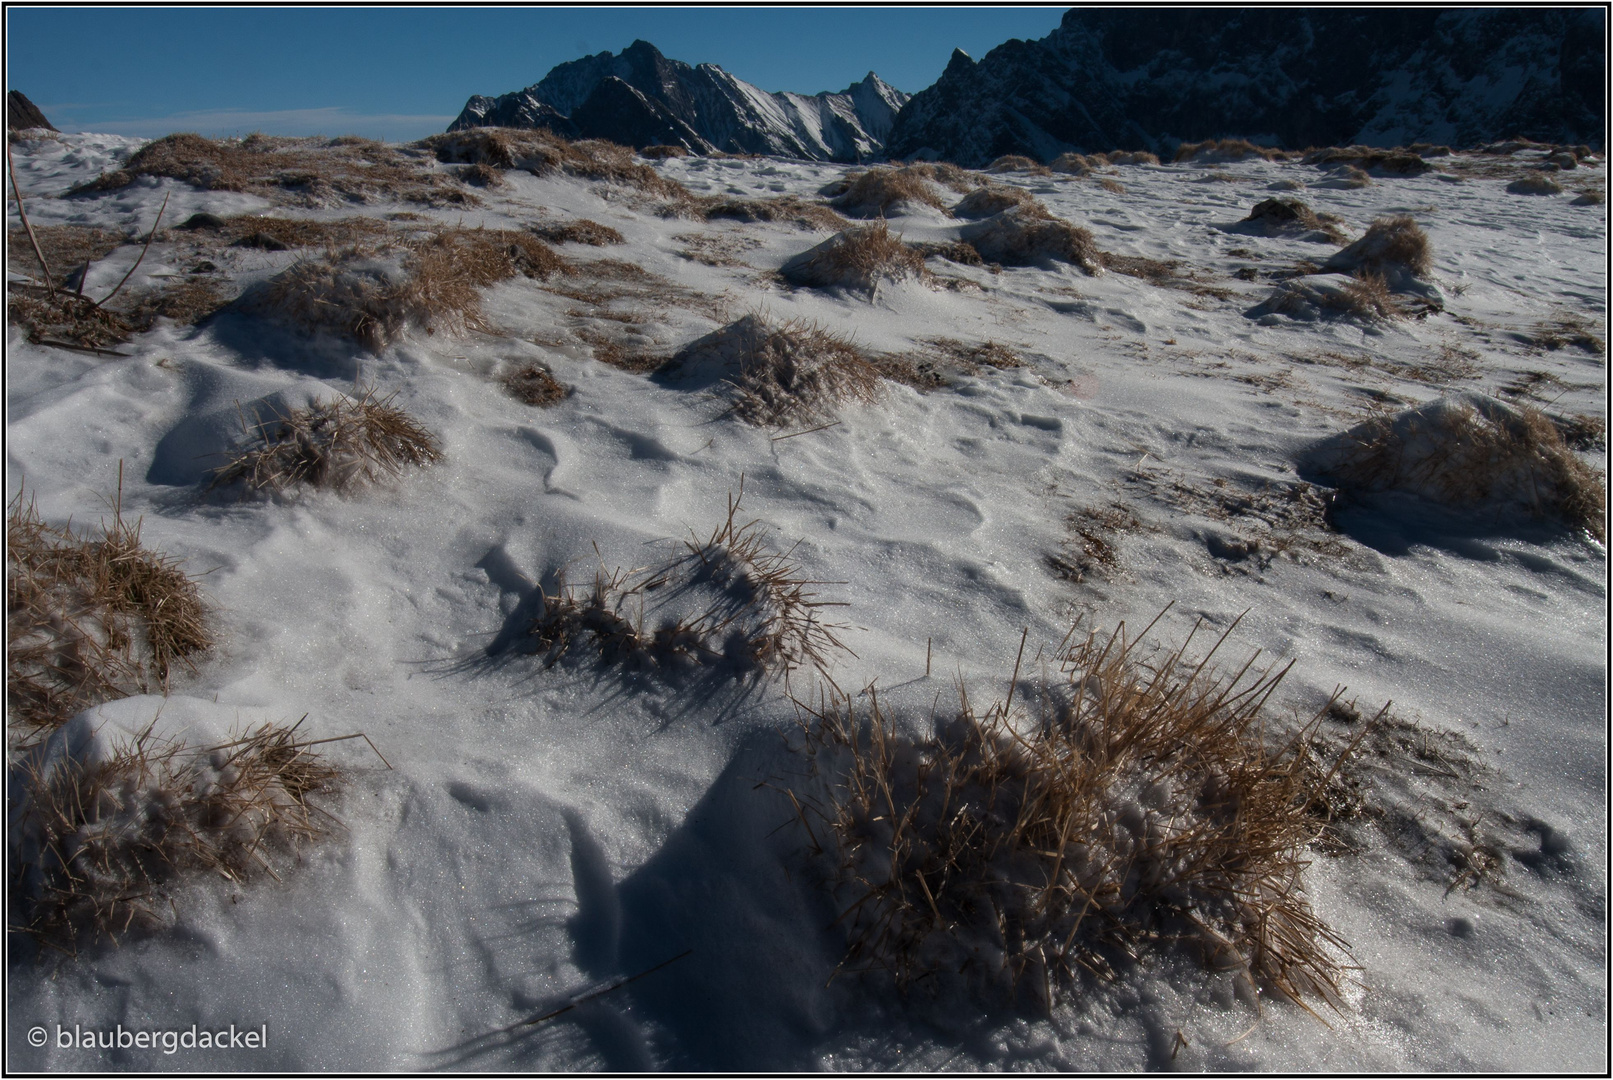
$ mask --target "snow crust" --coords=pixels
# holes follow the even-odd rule
[[[1243,315],[1274,291],[1272,272],[1318,257],[1312,238],[1228,234],[1272,183],[1320,176],[1312,166],[1249,161],[1217,165],[1236,182],[1200,183],[1201,165],[1130,166],[1091,180],[1004,174],[1114,254],[1180,263],[1172,283],[1060,264],[995,269],[928,259],[930,275],[860,293],[786,288],[775,272],[826,238],[785,224],[691,223],[596,183],[511,172],[478,210],[408,210],[444,225],[518,227],[587,216],[627,237],[607,254],[674,283],[634,315],[646,345],[667,355],[748,314],[811,322],[875,353],[925,355],[937,338],[1004,345],[1023,366],[979,366],[928,392],[889,382],[878,403],[841,405],[836,425],[804,435],[744,426],[707,395],[599,363],[576,335],[578,303],[520,277],[483,293],[488,333],[409,335],[380,352],[288,335],[230,311],[196,329],[163,322],[105,359],[28,343],[21,327],[7,326],[7,498],[25,490],[48,522],[93,523],[117,489],[148,546],[182,559],[212,602],[219,645],[169,696],[102,705],[64,729],[56,748],[142,729],[199,740],[268,720],[296,722],[315,738],[366,732],[395,768],[354,741],[329,746],[350,782],[331,810],[344,827],[279,882],[185,881],[172,928],[62,962],[11,936],[6,1063],[14,1070],[806,1069],[1606,1070],[1607,552],[1583,534],[1520,521],[1441,524],[1364,505],[1287,534],[1253,509],[1297,487],[1304,450],[1363,421],[1467,390],[1503,397],[1532,371],[1550,412],[1606,420],[1605,354],[1539,345],[1541,325],[1572,318],[1607,339],[1605,208],[1506,195],[1504,178],[1426,175],[1304,195],[1357,237],[1376,217],[1412,213],[1428,233],[1446,308],[1419,320],[1261,324]],[[744,507],[836,607],[848,649],[830,669],[842,689],[869,687],[918,726],[965,688],[979,702],[1006,694],[1021,636],[1050,653],[1074,621],[1139,628],[1169,604],[1152,637],[1175,642],[1201,617],[1216,630],[1248,611],[1226,649],[1296,660],[1272,708],[1285,723],[1309,716],[1342,684],[1367,716],[1392,699],[1395,713],[1468,747],[1471,784],[1411,773],[1408,756],[1377,761],[1388,809],[1353,855],[1314,854],[1307,882],[1316,911],[1349,942],[1360,970],[1347,1013],[1318,1019],[1273,996],[1254,1002],[1189,957],[1164,954],[1037,1017],[933,1001],[834,970],[844,951],[826,892],[799,868],[805,841],[772,781],[800,766],[784,744],[798,717],[779,683],[684,687],[508,651],[559,572],[649,565],[721,523],[743,476]],[[372,384],[441,438],[444,461],[384,489],[235,504],[197,498],[208,461],[238,435],[237,410],[292,406]],[[304,211],[162,179],[86,199],[59,196],[131,154],[137,140],[70,134],[12,145],[33,223],[95,225],[143,235],[165,195],[171,222],[200,211],[332,218],[405,209],[388,203]],[[805,161],[688,158],[656,166],[700,194],[813,197],[843,169]],[[266,1050],[60,1050],[56,1030],[231,1025],[269,1030]],[[1054,570],[1083,509],[1129,505],[1143,527],[1111,536],[1117,567],[1072,581]],[[508,397],[493,376],[514,359],[543,361],[575,393],[546,411]],[[1440,855],[1464,820],[1500,854],[1493,876],[1464,888]],[[299,253],[235,249],[224,272],[244,288],[289,266]],[[925,208],[889,220],[907,242],[957,240],[962,223]],[[185,270],[171,244],[155,243],[130,284],[138,289]],[[669,965],[539,1025],[510,1028],[675,957]],[[95,266],[113,284],[139,253],[132,242]],[[1599,158],[1563,179],[1606,187]],[[691,233],[738,256],[700,261]]]

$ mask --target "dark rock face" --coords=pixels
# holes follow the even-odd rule
[[[713,147],[687,124],[658,102],[644,95],[620,78],[609,76],[602,80],[572,114],[571,122],[585,137],[606,139],[625,146],[644,147],[652,145],[681,146],[693,152],[709,152]]]
[[[1383,147],[1421,142],[1469,146],[1517,135],[1546,142],[1601,144],[1604,121],[1604,12],[1598,9],[1184,9],[1072,9],[1055,32],[1037,42],[1010,40],[976,63],[957,51],[937,84],[910,99],[885,144],[891,158],[937,157],[975,168],[1008,153],[1048,160],[1066,151],[1146,150],[1169,155],[1181,142],[1240,136],[1287,148],[1354,144]]]
[[[651,44],[639,40],[619,54],[601,53],[557,66],[536,85],[496,98],[472,97],[449,131],[479,126],[544,127],[567,137],[602,138],[637,147],[660,144],[682,146],[694,152],[756,153],[814,160],[859,161],[880,156],[884,139],[909,96],[883,83],[873,73],[843,92],[817,94],[767,93],[711,64],[693,66],[666,58]]]
[[[37,106],[18,90],[9,90],[7,96],[7,108],[8,130],[21,130],[33,128],[41,128],[53,131],[57,130],[44,116]]]

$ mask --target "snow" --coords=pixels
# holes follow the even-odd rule
[[[1537,406],[1606,420],[1606,355],[1535,344],[1541,325],[1573,317],[1606,340],[1606,211],[1559,196],[1518,199],[1480,158],[1438,159],[1445,171],[1348,190],[1317,189],[1318,168],[1253,160],[1216,166],[1236,183],[1197,183],[1202,166],[1128,166],[1089,180],[1004,173],[1112,253],[1181,262],[1174,286],[1067,265],[992,269],[927,260],[935,280],[884,282],[876,294],[786,288],[774,272],[828,237],[788,225],[668,219],[629,193],[582,180],[511,172],[479,210],[376,204],[304,211],[163,179],[88,198],[60,197],[139,147],[115,136],[66,135],[12,144],[33,224],[94,224],[143,236],[165,195],[172,223],[198,211],[329,218],[410,210],[440,224],[507,228],[585,216],[624,233],[622,247],[562,246],[567,259],[623,259],[669,282],[631,309],[643,344],[666,357],[743,316],[811,322],[872,352],[925,353],[937,338],[1006,345],[1024,366],[977,368],[928,393],[888,382],[876,403],[839,405],[837,425],[806,434],[744,426],[708,393],[600,364],[575,334],[590,307],[521,277],[483,290],[487,333],[410,333],[375,355],[228,314],[197,329],[163,322],[106,359],[33,344],[7,326],[7,497],[25,490],[48,523],[93,524],[117,491],[147,546],[181,559],[209,598],[219,644],[162,699],[143,696],[101,706],[76,722],[210,739],[264,720],[297,721],[315,739],[365,732],[393,769],[356,740],[327,746],[350,780],[328,809],[344,826],[275,881],[183,880],[173,926],[63,961],[12,935],[8,968],[8,1067],[19,1070],[846,1069],[1606,1070],[1607,552],[1588,536],[1516,516],[1466,529],[1434,528],[1392,502],[1355,504],[1283,549],[1280,527],[1217,500],[1291,490],[1306,451],[1367,419],[1469,391],[1504,399],[1527,371],[1549,375]],[[721,524],[743,481],[743,509],[813,582],[849,652],[831,657],[832,680],[919,721],[965,686],[976,703],[1005,694],[1022,633],[1049,656],[1073,622],[1138,629],[1171,604],[1150,637],[1174,643],[1202,616],[1217,631],[1248,610],[1225,650],[1296,661],[1270,708],[1275,724],[1310,715],[1342,684],[1367,716],[1382,706],[1470,749],[1472,783],[1384,772],[1385,818],[1361,826],[1361,853],[1311,856],[1309,895],[1359,963],[1345,1013],[1318,1020],[1271,993],[1254,1005],[1232,980],[1171,952],[1059,1002],[1050,1016],[995,1012],[832,973],[846,948],[786,803],[765,782],[799,765],[784,745],[798,718],[781,682],[685,682],[488,648],[517,638],[532,616],[536,586],[658,564]],[[198,497],[205,462],[237,436],[236,408],[328,397],[374,385],[441,439],[443,461],[366,492],[230,504]],[[1299,196],[1358,237],[1376,217],[1410,213],[1428,233],[1445,310],[1416,321],[1260,322],[1244,315],[1274,292],[1268,272],[1327,253],[1312,240],[1225,233],[1282,178],[1311,183]],[[688,158],[656,165],[698,193],[815,198],[844,168],[806,161]],[[266,1050],[59,1050],[56,1029],[228,1027],[268,1029]],[[1082,508],[1127,504],[1144,527],[1111,536],[1119,567],[1070,582],[1049,568]],[[549,410],[525,406],[493,377],[516,360],[541,360],[575,393]],[[1501,853],[1498,873],[1464,889],[1442,859],[1462,818]],[[307,253],[233,249],[223,271],[244,287]],[[965,223],[923,207],[888,223],[909,241],[956,239]],[[174,244],[155,243],[129,286],[138,290],[186,269]],[[675,957],[675,962],[537,1025],[510,1028]],[[139,251],[130,243],[96,267],[91,284],[114,283]],[[739,254],[714,266],[686,256],[694,233]],[[1558,179],[1606,189],[1599,159]],[[1429,374],[1444,354],[1468,358],[1470,377]],[[810,665],[790,675],[803,699],[817,683]],[[1605,448],[1580,456],[1605,472]]]

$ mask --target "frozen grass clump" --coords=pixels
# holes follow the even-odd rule
[[[1160,161],[1156,154],[1146,151],[1111,151],[1106,155],[1109,165],[1159,165]]]
[[[346,492],[399,476],[407,466],[426,466],[441,458],[436,437],[391,403],[392,397],[377,399],[371,390],[358,397],[321,401],[247,426],[247,442],[213,473],[207,490],[235,490],[244,497],[260,494],[278,495],[303,484]]]
[[[1030,213],[1049,218],[1052,216],[1033,195],[1021,188],[996,184],[976,189],[968,194],[953,207],[951,212],[954,216],[975,219],[987,217],[1013,207],[1024,207]]]
[[[1374,220],[1364,236],[1332,256],[1323,266],[1326,270],[1350,273],[1368,272],[1394,278],[1424,276],[1432,269],[1432,249],[1426,234],[1410,215],[1398,215]]]
[[[1406,177],[1422,175],[1434,168],[1416,152],[1396,149],[1392,150],[1362,146],[1324,148],[1309,154],[1305,160],[1321,167],[1335,167],[1343,165],[1384,175]]]
[[[271,861],[327,834],[331,819],[308,799],[333,788],[340,775],[297,738],[295,727],[266,724],[218,747],[193,747],[158,737],[150,726],[133,738],[114,742],[94,729],[95,712],[84,712],[18,766],[19,803],[10,833],[13,926],[68,955],[104,936],[116,942],[119,935],[162,925],[173,918],[172,891],[184,875],[216,875],[240,884],[262,872],[278,877]]]
[[[98,536],[44,525],[32,500],[25,505],[20,490],[7,511],[7,722],[26,738],[49,732],[80,711],[105,701],[166,687],[174,663],[185,663],[212,644],[200,590],[172,559],[141,545],[139,521],[130,527],[115,510],[111,525],[103,521]]]
[[[571,394],[571,389],[560,383],[546,366],[535,363],[525,363],[507,373],[501,381],[507,392],[527,405],[546,408],[557,404]]]
[[[1182,144],[1173,156],[1173,163],[1192,162],[1204,164],[1236,162],[1251,158],[1270,161],[1285,157],[1283,151],[1259,147],[1244,139],[1213,139],[1201,142]]]
[[[752,199],[737,197],[716,197],[698,204],[699,213],[707,220],[734,220],[744,222],[787,222],[805,230],[841,230],[852,224],[845,217],[825,206],[789,194],[770,198]]]
[[[479,289],[520,275],[542,279],[570,271],[567,263],[534,234],[520,230],[448,229],[397,248],[376,250],[352,248],[295,264],[243,300],[243,310],[279,318],[307,332],[328,331],[354,340],[377,352],[414,326],[458,332],[481,326]]]
[[[1053,160],[1050,167],[1051,171],[1085,177],[1104,163],[1093,160],[1085,155],[1071,152],[1067,152],[1060,155]]]
[[[1342,244],[1346,239],[1338,228],[1336,218],[1324,218],[1317,214],[1305,203],[1299,199],[1268,198],[1256,204],[1247,217],[1225,230],[1267,237],[1291,237]]]
[[[1039,265],[1057,261],[1073,264],[1088,274],[1098,274],[1102,268],[1102,256],[1090,232],[1061,219],[1051,218],[1028,207],[1021,206],[1008,209],[962,229],[960,238],[975,248],[982,258],[990,262],[1016,266]]]
[[[589,219],[575,219],[567,222],[534,226],[532,232],[547,243],[579,243],[592,246],[602,246],[624,243],[624,237],[618,230]]]
[[[997,158],[983,170],[987,173],[1024,172],[1046,175],[1050,170],[1026,155],[1005,155]]]
[[[637,160],[632,149],[602,140],[567,140],[544,129],[471,128],[432,136],[416,145],[433,153],[443,163],[481,164],[498,169],[520,169],[542,177],[558,172],[575,177],[618,185],[651,195],[681,200],[693,199],[691,194],[683,185],[661,175],[656,169]]]
[[[1366,323],[1386,321],[1405,316],[1408,312],[1397,300],[1381,276],[1364,272],[1360,277],[1339,276],[1332,280],[1299,278],[1281,283],[1267,299],[1245,313],[1247,318],[1259,320],[1274,316],[1284,316],[1300,322],[1347,318]]]
[[[1485,514],[1496,519],[1552,519],[1585,531],[1598,540],[1605,541],[1605,478],[1582,461],[1566,446],[1559,428],[1543,413],[1531,407],[1514,407],[1476,392],[1436,400],[1390,417],[1375,418],[1318,444],[1306,456],[1306,468],[1348,493],[1364,495],[1390,491],[1406,492],[1441,506]]]
[[[1562,185],[1545,173],[1535,173],[1513,181],[1506,186],[1507,193],[1521,195],[1552,195],[1561,194],[1564,190]]]
[[[863,219],[880,218],[903,212],[915,205],[924,205],[939,209],[945,209],[944,200],[931,184],[931,173],[921,165],[897,168],[877,167],[849,177],[844,188],[830,203],[836,210],[850,217]]]
[[[668,380],[693,380],[704,386],[722,386],[730,402],[728,413],[754,425],[778,427],[832,421],[835,406],[847,401],[871,402],[879,393],[879,372],[853,343],[809,322],[794,320],[777,326],[752,313],[684,347],[662,368],[661,376]]]
[[[276,202],[315,206],[329,206],[397,199],[435,206],[473,205],[477,200],[453,178],[431,171],[418,158],[379,142],[349,137],[334,139],[277,137],[253,134],[241,139],[211,140],[196,134],[179,133],[147,143],[119,168],[68,192],[69,196],[119,190],[145,176],[176,179],[205,190],[253,193]]]
[[[736,679],[784,675],[806,665],[826,673],[831,655],[845,650],[835,633],[844,628],[824,622],[819,612],[825,606],[789,555],[771,549],[759,522],[738,523],[743,484],[738,498],[730,497],[727,517],[704,542],[695,536],[683,544],[685,552],[646,570],[606,572],[602,565],[590,586],[576,589],[560,581],[554,594],[543,595],[543,611],[526,630],[550,666],[577,649],[631,672],[658,672],[667,676],[704,674]]]
[[[812,850],[820,855],[849,944],[840,969],[888,974],[902,989],[934,976],[937,994],[960,983],[990,1007],[1030,1002],[1047,1011],[1061,991],[1116,975],[1148,952],[1184,950],[1247,984],[1339,1009],[1349,961],[1344,942],[1314,914],[1302,880],[1307,848],[1323,824],[1310,810],[1323,785],[1304,732],[1274,745],[1263,708],[1288,668],[1252,672],[1252,660],[1231,677],[1187,658],[1188,641],[1167,655],[1146,656],[1122,626],[1110,635],[1091,634],[1059,650],[1060,674],[1033,693],[1031,715],[1014,704],[1018,664],[1006,699],[978,713],[968,699],[929,726],[887,712],[872,692],[864,709],[838,697],[810,709],[798,748],[807,760],[807,777],[789,785]]]
[[[882,279],[896,281],[925,275],[923,256],[890,232],[886,223],[881,220],[872,224],[843,230],[816,246],[792,258],[782,266],[780,272],[785,279],[795,285],[818,288],[845,288],[866,293],[872,300]]]

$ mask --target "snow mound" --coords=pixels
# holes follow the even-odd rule
[[[1540,410],[1514,407],[1483,394],[1469,393],[1443,398],[1386,418],[1375,418],[1317,444],[1305,456],[1303,465],[1320,479],[1355,495],[1401,491],[1435,504],[1483,515],[1498,521],[1550,518],[1587,530],[1598,539],[1605,539],[1603,479],[1566,447],[1556,426]]]
[[[1021,188],[1002,185],[994,185],[980,188],[968,194],[952,208],[953,216],[974,219],[984,218],[1015,207],[1023,207],[1032,213],[1038,213],[1042,216],[1051,217],[1038,200],[1028,192]]]
[[[12,924],[69,953],[81,942],[164,924],[177,915],[171,894],[182,875],[205,873],[239,883],[263,870],[274,873],[270,858],[325,835],[327,829],[306,798],[331,787],[340,774],[298,742],[294,728],[266,722],[247,730],[229,718],[238,711],[200,700],[149,695],[125,698],[78,714],[27,755],[19,768],[20,792],[10,822],[8,847],[14,865],[24,866],[13,899]]]
[[[844,230],[786,262],[779,272],[792,284],[818,288],[839,288],[864,292],[872,300],[882,279],[895,281],[924,276],[923,256],[892,234],[883,220],[870,225]]]
[[[1281,283],[1266,300],[1245,312],[1246,317],[1268,325],[1278,325],[1283,317],[1304,323],[1345,318],[1371,323],[1393,319],[1405,313],[1379,277],[1356,278],[1330,275],[1326,278],[1296,279]]]
[[[1262,237],[1287,237],[1319,242],[1343,243],[1344,237],[1332,220],[1322,218],[1304,202],[1298,199],[1268,198],[1256,204],[1246,218],[1230,225],[1221,226],[1222,231]]]
[[[1072,263],[1090,276],[1101,273],[1102,257],[1091,232],[1061,219],[1052,218],[1022,206],[1008,209],[961,230],[961,239],[973,246],[985,260],[1006,265],[1040,265],[1056,262]]]
[[[938,209],[944,208],[944,202],[930,181],[928,172],[921,167],[875,168],[850,177],[832,204],[839,211],[851,217],[867,219],[903,213],[916,206],[928,206]]]
[[[773,325],[758,315],[750,314],[687,345],[666,366],[659,377],[697,387],[726,385],[731,393],[730,413],[750,423],[766,426],[830,421],[834,404],[848,400],[872,400],[878,393],[879,380],[877,371],[851,342],[803,320]]]

